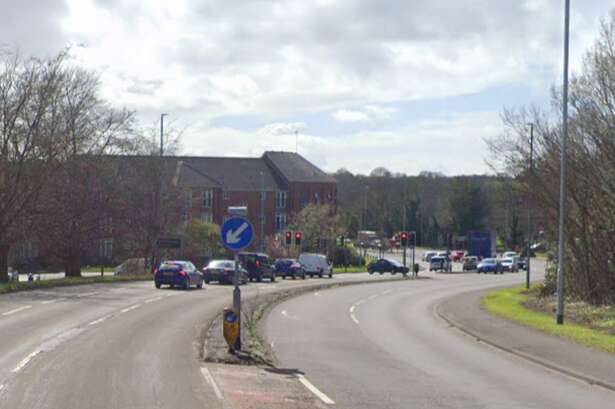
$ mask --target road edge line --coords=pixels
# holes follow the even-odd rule
[[[562,374],[584,382],[590,385],[602,387],[615,393],[615,385],[567,368],[558,365],[552,362],[539,358],[535,356],[512,348],[506,347],[490,340],[477,333],[457,322],[453,319],[445,315],[440,309],[441,305],[449,299],[439,301],[439,303],[433,307],[436,315],[450,325],[466,335],[471,337],[478,341],[505,352],[533,363]]]
[[[328,405],[333,405],[336,403],[324,393],[321,391],[314,385],[302,374],[297,374],[296,377],[304,386],[324,403]]]
[[[207,367],[201,367],[200,370],[202,375],[210,386],[211,386],[218,400],[222,402],[224,399],[223,393],[222,392],[219,388],[213,377],[213,376]]]

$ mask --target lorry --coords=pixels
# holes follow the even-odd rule
[[[479,259],[495,257],[496,255],[496,243],[495,232],[491,231],[470,231],[468,234],[468,256],[474,256],[479,257]]]

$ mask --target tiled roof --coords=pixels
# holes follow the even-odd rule
[[[320,169],[300,155],[292,152],[281,152],[269,151],[264,153],[263,158],[266,161],[288,182],[323,182],[336,183],[335,179]]]

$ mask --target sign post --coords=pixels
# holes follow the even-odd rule
[[[234,252],[235,268],[235,272],[233,280],[235,287],[233,293],[233,309],[236,314],[237,330],[237,334],[235,338],[235,345],[231,347],[231,350],[241,350],[241,291],[239,287],[239,266],[238,252],[243,249],[249,246],[253,238],[254,229],[251,224],[246,218],[239,216],[231,216],[221,227],[220,233],[222,242],[225,247]]]

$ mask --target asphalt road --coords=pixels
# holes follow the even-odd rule
[[[151,282],[87,285],[0,295],[0,409],[45,408],[61,409],[204,408],[222,407],[201,372],[197,342],[202,326],[231,302],[231,286],[207,285],[204,290],[156,290]],[[329,282],[329,278],[308,280],[279,280],[275,283],[252,284],[242,287],[244,297],[287,287]],[[337,275],[336,282],[366,279],[368,274]]]
[[[523,282],[525,274],[481,275],[469,274],[432,275],[431,279],[346,287],[311,293],[284,302],[271,311],[265,324],[266,334],[282,367],[301,371],[313,385],[340,408],[358,409],[399,408],[476,408],[605,409],[615,407],[615,394],[599,387],[583,383],[478,342],[450,327],[434,313],[435,306],[449,297],[468,291]]]

